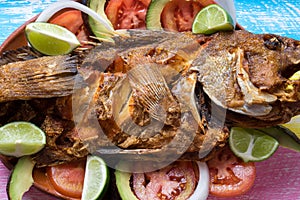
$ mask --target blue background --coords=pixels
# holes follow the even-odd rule
[[[274,33],[300,40],[300,0],[264,0],[260,1],[256,0],[235,0],[235,4],[238,23],[242,25],[246,29],[254,33]],[[40,12],[51,3],[58,0],[0,0],[0,25],[1,29],[0,34],[0,44],[17,28],[22,24]]]

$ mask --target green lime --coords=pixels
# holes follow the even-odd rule
[[[107,167],[105,163],[100,157],[93,155],[89,155],[87,158],[85,172],[84,182],[82,196],[81,200],[92,200],[101,198],[105,192],[107,188],[109,180],[109,172]]]
[[[5,125],[0,128],[0,153],[5,155],[19,157],[26,155],[30,155],[36,153],[42,149],[46,143],[46,136],[44,132],[40,128],[29,122],[12,122]]]
[[[212,4],[207,6],[201,10],[199,12],[196,16],[193,23],[192,28],[192,32],[194,33],[207,34],[211,34],[220,31],[229,31],[234,29],[234,23],[232,18],[230,15],[227,11],[217,4]]]
[[[281,125],[289,129],[290,130],[300,139],[300,115],[296,115],[298,116],[295,116],[287,123]]]
[[[235,155],[241,158],[246,162],[251,161],[261,161],[266,159],[270,157],[277,149],[279,145],[279,142],[274,138],[258,130],[235,127],[232,127],[231,130],[229,140],[229,144],[232,151],[233,151]]]
[[[73,50],[80,45],[80,43],[77,38],[72,32],[65,28],[61,26],[49,23],[39,22],[34,22],[27,25],[25,29],[25,34],[28,41],[31,46],[38,51],[46,55],[61,55],[70,53]]]

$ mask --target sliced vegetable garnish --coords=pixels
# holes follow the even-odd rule
[[[189,200],[206,200],[209,194],[209,182],[210,178],[209,171],[207,164],[204,162],[197,162],[198,167],[199,171],[199,178],[196,189],[195,189],[193,194],[187,199]]]
[[[162,29],[161,18],[161,14],[165,6],[170,0],[152,0],[149,6],[146,16],[146,23],[147,29],[154,30],[158,30]]]
[[[105,12],[108,18],[112,23],[115,29],[143,29],[146,27],[145,22],[146,14],[148,6],[151,0],[111,0],[107,2],[107,6],[106,7]]]
[[[0,153],[5,155],[19,157],[26,155],[30,155],[36,153],[42,149],[46,143],[46,136],[44,132],[40,128],[29,122],[12,122],[5,125],[0,128]]]
[[[39,22],[46,22],[56,13],[61,10],[65,8],[72,8],[77,9],[87,14],[94,19],[94,20],[103,25],[103,28],[105,28],[105,33],[108,34],[115,35],[116,33],[111,24],[108,20],[101,15],[98,14],[93,10],[84,5],[77,2],[71,1],[60,1],[52,4],[40,14],[36,21]]]
[[[77,10],[67,10],[69,11],[64,11],[64,12],[59,14],[56,16],[51,18],[48,22],[51,23],[56,24],[60,26],[64,27],[71,31],[73,33],[77,35],[80,29],[83,24],[82,14],[81,11]]]
[[[80,160],[82,161],[76,161],[57,165],[53,166],[47,167],[47,176],[48,176],[51,183],[57,192],[58,192],[68,197],[73,198],[80,198],[82,194],[83,186],[85,171],[85,160]]]
[[[253,129],[242,128],[238,127],[232,127],[231,130],[229,140],[229,144],[231,149],[234,153],[234,154],[242,159],[246,162],[251,161],[261,161],[266,159],[270,157],[277,149],[279,145],[279,142],[274,138],[268,135],[261,131]]]
[[[165,30],[176,31],[182,32],[185,31],[191,31],[192,29],[192,25],[196,15],[204,6],[203,6],[201,1],[187,1],[177,0],[173,0],[166,4],[161,14],[161,21],[162,25]]]
[[[260,128],[259,130],[271,136],[277,140],[281,146],[293,150],[300,152],[300,138],[299,138],[289,129],[283,126],[275,126],[277,127]]]
[[[91,200],[102,199],[103,195],[104,195],[108,185],[109,179],[109,172],[107,167],[105,163],[100,157],[96,156],[89,155],[87,158],[86,166],[85,171],[84,182],[82,196],[81,200]]]
[[[70,53],[73,50],[80,45],[80,43],[77,38],[72,32],[65,28],[61,26],[55,24],[40,22],[34,22],[27,25],[25,29],[26,38],[32,47],[41,53],[48,55],[61,55]]]
[[[112,41],[111,37],[106,33],[107,31],[103,24],[95,20],[91,17],[89,15],[88,19],[88,23],[91,30],[95,36],[104,40]],[[108,19],[104,11],[106,0],[90,0],[88,1],[87,2],[87,6],[99,14],[102,18],[106,19],[107,23],[110,24],[111,27],[114,27]]]
[[[20,158],[12,171],[11,175],[10,176],[7,188],[7,193],[10,200],[21,200],[23,196],[30,188],[33,184],[34,181],[32,175],[33,169],[35,164],[29,156],[25,156]]]
[[[219,5],[215,4],[212,4],[204,8],[197,14],[193,23],[192,30],[193,33],[208,34],[212,34],[219,31],[230,31],[234,29],[234,22],[232,18],[228,12],[223,8]]]
[[[239,158],[235,156],[228,146],[217,153],[212,159],[207,162],[210,174],[210,194],[215,196],[222,197],[233,197],[241,195],[248,191],[253,185],[255,180],[256,174],[256,170],[254,162],[249,162],[245,163]]]
[[[187,162],[175,162],[161,169],[152,172],[140,173],[132,173],[122,172],[117,170],[115,173],[116,177],[116,182],[118,190],[123,200],[146,199],[157,199],[158,196],[161,199],[180,199],[199,200],[203,200],[207,199],[209,188],[209,175],[208,168],[206,163],[186,161]]]
[[[281,125],[283,126],[294,132],[296,136],[300,139],[300,115],[298,115],[294,117],[287,123]],[[297,74],[299,74],[298,71]]]

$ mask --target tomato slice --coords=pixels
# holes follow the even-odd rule
[[[167,30],[174,31],[180,31],[178,32],[187,31],[191,31],[193,22],[196,15],[204,6],[198,1],[191,1],[173,0],[168,3],[165,6],[161,15],[161,19],[162,27]]]
[[[210,174],[210,194],[220,197],[232,197],[241,195],[248,191],[253,185],[255,180],[256,174],[256,170],[254,162],[244,162],[233,154],[229,147],[226,147],[221,151],[212,159],[207,162]]]
[[[49,21],[51,23],[53,23],[62,26],[66,28],[75,34],[79,31],[80,28],[83,24],[82,16],[81,15],[81,11],[77,10],[67,10],[65,11],[57,14],[52,17]]]
[[[72,9],[65,9],[60,12],[56,13],[49,21],[51,23],[56,24],[62,26],[66,28],[75,34],[79,41],[88,41],[90,40],[83,22],[82,15],[81,11]],[[82,45],[84,45],[83,42]]]
[[[47,175],[49,178],[51,183],[55,189],[55,190],[64,195],[69,197],[76,198],[80,198],[82,193],[84,179],[85,171],[85,162],[84,160],[82,161],[76,161],[55,166],[47,167]]]
[[[145,20],[146,14],[146,12],[151,0],[110,0],[107,5],[105,9],[105,12],[108,18],[111,22],[113,25],[115,29],[144,29],[146,26]]]
[[[132,187],[135,194],[139,199],[154,199],[152,200],[161,199],[188,199],[193,193],[197,185],[197,181],[199,177],[195,168],[195,163],[191,162],[176,162],[168,166],[159,170],[153,172],[143,173],[134,173],[132,176]]]

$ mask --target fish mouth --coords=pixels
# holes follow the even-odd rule
[[[300,41],[290,39],[276,35],[271,34],[267,34],[263,36],[264,43],[264,47],[274,52],[278,52],[278,58],[280,59],[278,72],[282,75],[281,76],[287,79],[296,79],[293,77],[299,70],[300,72]]]
[[[286,68],[289,70],[285,70],[282,72],[282,76],[287,79],[290,80],[295,80],[293,81],[300,80],[300,59],[297,60],[293,61],[293,63]]]

